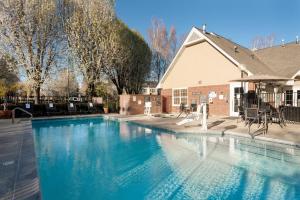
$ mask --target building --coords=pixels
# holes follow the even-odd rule
[[[157,86],[157,82],[153,81],[146,81],[144,84],[142,89],[142,93],[140,94],[147,95],[157,95],[158,93],[156,86]]]
[[[211,115],[237,116],[240,93],[247,92],[256,88],[253,84],[233,82],[228,81],[255,74],[284,76],[288,78],[296,78],[300,76],[300,45],[296,42],[254,51],[244,47],[236,43],[217,34],[206,31],[205,27],[201,29],[193,27],[177,54],[159,83],[157,88],[161,89],[161,94],[163,98],[163,112],[171,113],[178,112],[181,104],[200,104],[200,98],[204,96],[209,99],[209,110]],[[298,92],[300,95],[300,84],[295,81],[290,81],[285,83],[284,92]],[[299,98],[300,96],[294,95],[292,99]]]

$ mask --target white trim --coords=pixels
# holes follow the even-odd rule
[[[300,91],[300,85],[293,85],[292,90],[293,88],[293,104],[294,106],[298,106],[298,102],[300,99],[298,99],[298,91]]]
[[[206,40],[206,41],[214,47],[220,52],[227,58],[237,66],[241,71],[245,71],[248,75],[254,75],[250,71],[246,69],[244,65],[233,58],[217,45],[202,33],[201,32],[201,31],[194,27],[193,27],[188,36],[181,47],[180,48],[169,66],[163,76],[159,83],[158,82],[157,88],[161,88],[163,86],[161,86],[168,74],[175,64],[178,58],[186,47]],[[199,38],[200,39],[195,39],[194,41],[190,42],[188,42],[193,33],[198,34]]]
[[[296,77],[296,76],[300,75],[300,69],[293,77],[292,75],[292,79],[295,79]]]
[[[187,97],[186,95],[187,99],[187,106],[188,104],[188,88],[186,87],[182,87],[180,88],[172,88],[172,107],[179,107],[181,103],[181,99],[180,99],[180,103],[178,104],[174,104],[174,90],[182,90],[186,89],[187,91]],[[181,98],[181,92],[180,94],[180,98]]]
[[[229,108],[230,112],[229,115],[233,117],[237,117],[239,113],[238,112],[234,112],[234,89],[240,87],[241,87],[241,82],[231,82],[230,85],[230,89],[229,104]],[[247,89],[248,91],[248,87],[247,85]]]
[[[202,42],[206,40],[202,38],[199,39],[197,39],[193,41],[189,42],[184,45],[186,47],[194,45]]]

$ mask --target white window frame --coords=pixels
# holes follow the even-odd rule
[[[183,90],[183,89],[187,90],[187,94],[186,98],[187,100],[187,104],[185,105],[188,105],[188,88],[186,87],[182,87],[184,88],[172,88],[172,106],[177,107],[179,107],[181,103],[181,91],[180,94],[180,103],[178,104],[174,104],[174,90]]]

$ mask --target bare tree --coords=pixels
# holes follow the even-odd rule
[[[6,53],[16,61],[18,68],[14,70],[22,70],[28,80],[32,82],[35,95],[35,104],[39,103],[41,86],[47,78],[51,70],[56,64],[57,58],[59,54],[59,43],[60,37],[59,24],[60,20],[56,12],[56,0],[7,0],[2,2],[2,10],[0,10],[0,50]]]
[[[158,83],[160,79],[165,72],[167,68],[174,56],[177,50],[177,40],[176,31],[174,27],[173,26],[171,27],[169,32],[168,32],[166,27],[162,20],[159,20],[155,18],[152,20],[152,24],[148,31],[148,35],[150,40],[150,44],[152,52],[152,75]]]
[[[68,94],[72,96],[78,96],[79,90],[79,85],[76,79],[76,74],[73,72],[68,70],[68,69],[64,69],[60,71],[59,71],[55,78],[54,76],[47,86],[46,90],[51,94],[49,95],[58,96],[68,96]]]
[[[88,87],[87,94],[91,97],[95,95],[95,83],[99,80],[102,67],[105,63],[104,55],[105,56],[104,48],[105,50],[105,40],[107,40],[109,27],[115,17],[114,16],[113,1],[107,0],[92,0],[88,1],[82,0],[70,0],[65,2],[65,10],[68,9],[65,26],[66,33],[67,33],[68,42],[79,64],[80,69],[83,74]],[[71,4],[72,8],[69,8]]]
[[[251,44],[251,48],[255,50],[255,49],[259,49],[271,47],[274,45],[275,39],[276,38],[274,33],[271,34],[266,36],[257,36],[252,40]]]

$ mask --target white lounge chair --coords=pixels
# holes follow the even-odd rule
[[[189,115],[179,122],[175,123],[178,125],[182,125],[193,121],[197,121],[201,119],[202,119],[203,113],[203,104],[197,106],[197,111],[195,112],[191,112]]]

